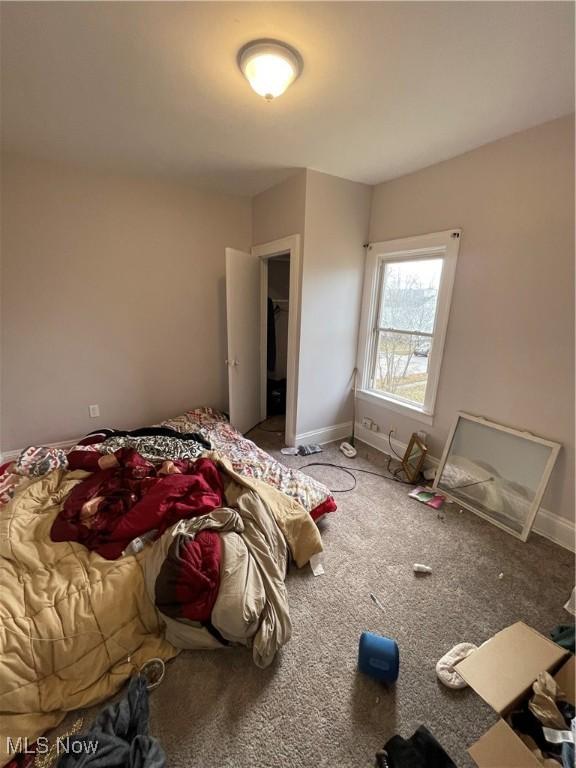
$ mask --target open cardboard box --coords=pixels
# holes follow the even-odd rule
[[[575,703],[575,678],[576,669],[574,656],[561,647],[522,622],[517,622],[498,633],[476,651],[459,663],[456,668],[464,679],[502,718],[469,748],[469,754],[480,768],[542,768],[542,765],[503,718],[531,694],[531,687],[539,672],[546,671],[552,673],[569,702]]]

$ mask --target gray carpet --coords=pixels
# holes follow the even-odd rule
[[[554,626],[571,618],[562,608],[573,586],[574,566],[572,554],[533,534],[526,545],[470,513],[446,505],[439,520],[437,512],[406,497],[408,487],[375,477],[359,475],[356,491],[336,495],[339,508],[323,525],[326,575],[314,578],[309,568],[289,573],[288,581],[293,637],[269,670],[255,668],[247,649],[183,653],[169,665],[165,681],[151,695],[151,732],[162,741],[171,767],[218,768],[310,768],[318,766],[357,768],[372,766],[375,751],[394,733],[408,736],[423,722],[441,742],[460,768],[473,765],[465,750],[497,718],[472,690],[449,691],[435,679],[435,661],[455,644],[464,640],[479,644],[495,632],[520,618],[545,634]],[[358,639],[364,629],[395,637],[400,646],[401,668],[399,682],[391,690],[356,672]],[[308,460],[325,460],[383,470],[385,457],[362,445],[356,460],[345,460],[333,444],[316,458],[281,457],[288,464],[299,467]],[[333,488],[347,487],[349,479],[332,469],[316,468],[309,471]],[[256,429],[250,437],[276,456],[282,441],[280,437]],[[411,571],[414,561],[432,565],[433,575],[418,578]],[[368,597],[373,590],[387,610],[383,615]]]

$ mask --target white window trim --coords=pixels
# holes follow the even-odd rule
[[[357,397],[432,425],[449,316],[461,234],[461,229],[452,229],[436,233],[369,244],[367,251],[357,363],[360,384]],[[415,258],[429,258],[435,255],[441,255],[444,262],[438,298],[432,347],[429,356],[429,368],[425,402],[422,407],[376,391],[370,388],[371,361],[373,352],[372,348],[380,294],[380,284],[381,264],[388,261]]]

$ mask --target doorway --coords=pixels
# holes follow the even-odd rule
[[[272,429],[284,432],[286,445],[293,446],[295,442],[297,411],[297,391],[299,340],[298,334],[299,324],[300,270],[300,235],[292,236],[254,247],[251,252],[259,257],[261,266],[260,299],[260,421],[268,420]]]
[[[267,261],[267,332],[266,355],[267,378],[266,387],[266,416],[268,429],[285,432],[287,376],[287,355],[288,347],[290,252],[271,257]]]

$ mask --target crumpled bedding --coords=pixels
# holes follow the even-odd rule
[[[209,407],[202,407],[187,411],[183,414],[164,421],[160,426],[186,438],[193,436],[208,441],[213,449],[230,460],[233,469],[244,477],[261,480],[296,500],[316,521],[328,513],[336,510],[336,504],[327,487],[296,469],[289,469],[242,435],[229,423],[226,415],[220,411]],[[82,441],[72,450],[78,452],[109,452],[117,443],[108,443],[111,431],[106,431],[99,436],[95,433]],[[146,428],[151,431],[155,428]]]
[[[182,521],[155,542],[144,564],[145,577],[150,597],[162,613],[166,628],[166,638],[178,648],[216,647],[232,642],[252,647],[254,662],[263,668],[272,662],[278,650],[291,638],[291,626],[286,589],[284,583],[288,562],[288,546],[271,509],[257,492],[227,469],[226,501],[234,508],[220,508],[208,514]],[[171,607],[178,603],[175,586],[179,583],[180,567],[170,555],[174,548],[181,549],[207,532],[226,537],[227,557],[220,587],[211,614],[210,621],[188,620],[176,616],[174,610],[169,616],[160,602],[170,602]],[[166,570],[170,575],[168,586],[166,579]]]
[[[212,530],[203,529],[194,535],[175,534],[172,530],[167,537],[168,547],[162,564],[156,576],[154,592],[151,596],[160,613],[178,620],[183,619],[201,623],[209,621],[219,592],[222,544],[220,535]]]
[[[51,529],[51,536],[54,541],[77,541],[108,559],[117,559],[135,538],[154,530],[160,534],[179,520],[193,515],[204,514],[220,506],[223,499],[222,481],[215,465],[210,459],[198,459],[194,461],[166,462],[158,468],[151,462],[147,461],[131,448],[122,448],[113,455],[114,465],[94,472],[73,489],[66,500]]]
[[[167,460],[181,460],[198,458],[207,450],[211,450],[211,444],[200,432],[194,432],[182,433],[168,427],[159,426],[139,428],[134,430],[120,430],[104,429],[91,433],[82,440],[76,448],[80,450],[87,447],[94,446],[90,451],[96,451],[101,454],[111,454],[122,448],[132,448],[148,461],[159,462]],[[73,449],[68,456],[72,464],[80,458],[78,452]]]
[[[23,485],[26,481],[25,476],[17,472],[15,468],[16,464],[14,461],[9,461],[0,466],[0,506],[9,502],[13,497],[18,487]]]
[[[182,648],[223,648],[223,644],[203,626],[187,620],[178,621],[157,611],[150,590],[150,568],[154,547],[116,561],[108,561],[76,542],[51,542],[49,532],[69,493],[89,475],[83,471],[57,471],[39,479],[23,478],[12,500],[0,509],[0,652],[3,664],[0,680],[0,734],[33,739],[60,722],[67,711],[88,707],[111,696],[150,657],[171,658]],[[305,508],[268,484],[237,474],[228,460],[212,452],[205,457],[227,475],[227,504],[236,504],[237,510],[216,509],[211,515],[233,511],[231,527],[223,534],[221,581],[211,620],[230,641],[252,646],[255,662],[263,666],[270,663],[279,647],[289,639],[291,630],[284,581],[288,549],[300,567],[323,548],[318,530]],[[8,759],[6,739],[0,741],[0,765]],[[258,508],[266,509],[266,526],[257,522]],[[250,589],[237,589],[240,582],[250,582]],[[206,514],[189,522],[205,520]],[[167,540],[169,530],[158,542]]]

